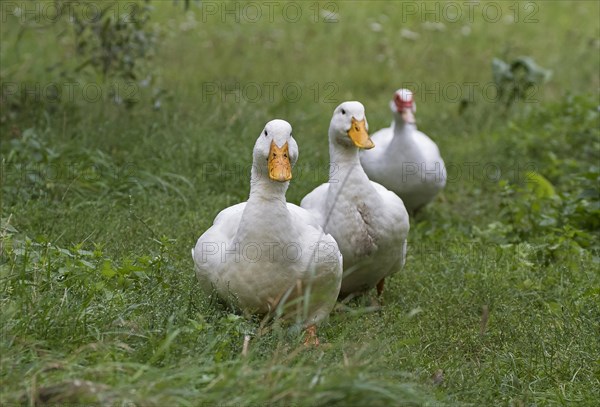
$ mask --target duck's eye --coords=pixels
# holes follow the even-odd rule
[[[341,112],[344,116],[346,113],[344,109],[341,109]]]
[[[284,158],[288,158],[288,155],[286,154],[284,154]]]
[[[266,136],[268,136],[268,133],[265,129],[264,134]]]

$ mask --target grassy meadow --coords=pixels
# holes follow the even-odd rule
[[[51,18],[51,2],[1,2],[0,47],[2,181],[0,240],[0,405],[262,406],[595,406],[600,398],[600,129],[600,3],[592,1],[483,2],[470,8],[463,2],[356,1],[243,3],[192,2],[186,12],[183,2],[151,1],[144,35],[135,38],[149,49],[136,65],[134,78],[117,75],[128,67],[97,69],[79,52],[72,20]],[[388,280],[381,310],[374,310],[367,296],[339,306],[319,329],[322,346],[305,349],[302,333],[277,321],[269,324],[243,318],[202,295],[195,280],[190,250],[221,209],[247,199],[253,144],[266,122],[277,117],[291,122],[301,154],[286,198],[294,203],[328,178],[327,130],[333,109],[344,100],[360,100],[365,106],[371,132],[390,125],[389,101],[394,91],[404,85],[414,90],[419,128],[438,143],[449,171],[446,190],[411,222],[407,266]],[[553,75],[510,105],[500,100],[493,82],[492,58],[510,61],[527,55]],[[115,17],[132,10],[132,1],[111,5]],[[252,335],[248,356],[242,356],[243,335]]]

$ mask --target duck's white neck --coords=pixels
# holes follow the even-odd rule
[[[284,242],[295,236],[295,231],[287,205],[285,195],[289,182],[276,182],[271,180],[266,169],[253,166],[251,182],[250,195],[246,205],[234,240],[239,243],[250,242]]]
[[[369,180],[361,165],[359,157],[359,149],[352,145],[343,145],[335,141],[330,137],[329,149],[330,151],[330,160],[329,193],[333,196],[337,196],[343,188],[348,187],[345,185],[353,185],[359,188],[371,188]]]
[[[260,202],[264,205],[271,203],[285,207],[286,203],[286,199],[285,195],[289,186],[289,182],[278,182],[274,181],[269,178],[267,167],[258,167],[253,164],[251,174],[251,184],[248,202]]]
[[[404,122],[401,117],[395,117],[392,126],[394,134],[394,139],[400,137],[407,138],[412,132],[416,131],[417,128],[415,123],[408,123]]]
[[[347,171],[351,168],[358,167],[362,172],[362,167],[360,163],[358,148],[352,145],[343,145],[334,141],[330,136],[329,142],[330,164],[330,180],[333,175],[337,176],[341,168]]]

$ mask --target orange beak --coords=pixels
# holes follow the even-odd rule
[[[269,176],[271,180],[279,182],[284,182],[292,179],[291,166],[289,155],[289,150],[287,141],[282,147],[277,147],[274,141],[272,141],[269,154],[268,165]]]
[[[351,127],[348,131],[348,135],[355,145],[356,147],[364,149],[370,149],[375,146],[368,133],[366,129],[366,119],[359,121],[352,117],[351,122]]]

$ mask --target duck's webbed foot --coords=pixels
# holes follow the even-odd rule
[[[383,292],[385,281],[385,277],[378,282],[376,286],[377,292],[377,296],[380,300]]]
[[[304,345],[308,347],[308,346],[312,346],[316,347],[320,345],[320,342],[317,336],[316,331],[316,325],[311,325],[306,328],[306,336],[304,341]]]

